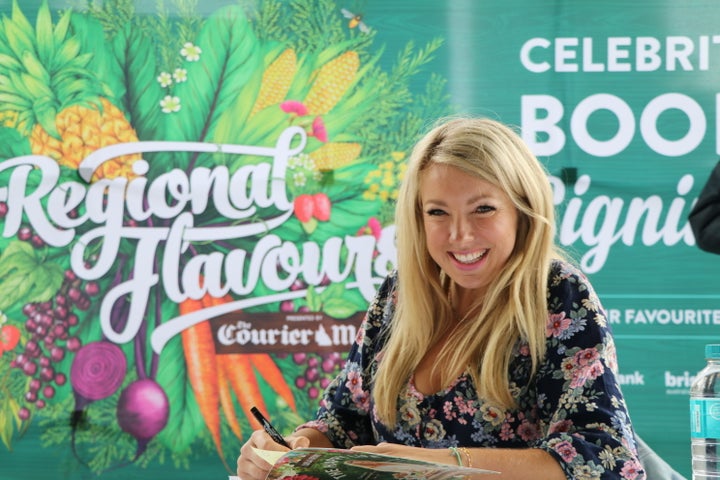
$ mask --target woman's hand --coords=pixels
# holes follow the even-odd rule
[[[263,430],[256,430],[242,447],[240,455],[237,461],[237,476],[244,480],[264,480],[272,466],[255,452],[254,449],[287,452],[287,448],[274,442],[270,436]],[[307,437],[301,436],[290,436],[285,438],[286,442],[293,448],[303,448],[309,446],[310,441]]]
[[[350,450],[388,455],[417,460],[446,464],[452,464],[457,465],[457,460],[448,449],[434,449],[415,447],[391,443],[381,443],[375,446],[371,445],[355,446]]]

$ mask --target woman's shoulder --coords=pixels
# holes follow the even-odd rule
[[[397,269],[393,269],[386,275],[382,282],[377,290],[377,297],[383,299],[387,299],[393,297],[397,289],[398,283],[398,273]]]
[[[547,327],[550,341],[554,338],[564,341],[583,342],[594,344],[603,342],[609,328],[605,312],[600,300],[587,277],[580,268],[567,261],[558,260],[553,262],[548,283],[548,308],[549,314]]]
[[[368,311],[370,319],[378,324],[383,324],[388,322],[394,312],[397,301],[397,293],[398,277],[397,270],[395,269],[387,274],[380,285],[377,289],[375,297],[371,303]]]
[[[548,286],[551,288],[566,283],[580,285],[590,286],[590,282],[586,275],[582,271],[579,267],[569,261],[562,259],[554,259],[551,264],[548,281]]]
[[[596,310],[602,310],[601,303],[590,281],[580,268],[568,261],[564,260],[554,260],[551,266],[548,281],[547,294],[550,311],[566,310],[569,308],[586,308]]]

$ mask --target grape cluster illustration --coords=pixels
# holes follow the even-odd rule
[[[56,364],[64,360],[67,351],[76,352],[81,346],[80,338],[72,335],[72,328],[78,324],[78,317],[72,309],[87,310],[90,305],[90,297],[97,295],[99,291],[98,285],[94,282],[83,283],[71,270],[66,270],[61,287],[53,299],[45,302],[26,303],[23,308],[23,313],[26,317],[25,326],[29,336],[22,352],[17,355],[11,364],[12,368],[18,368],[26,375],[31,378],[24,398],[27,404],[33,405],[38,409],[44,408],[47,400],[55,395],[56,387],[64,385],[68,379],[65,374],[56,370]],[[30,416],[30,409],[24,405],[18,412],[20,419],[27,420]]]
[[[343,356],[337,352],[314,354],[301,352],[297,352],[292,355],[294,363],[305,367],[304,374],[296,376],[294,384],[297,388],[306,392],[309,398],[313,399],[317,399],[331,381],[339,372],[343,365],[344,361]]]

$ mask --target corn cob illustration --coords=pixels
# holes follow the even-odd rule
[[[29,137],[32,153],[42,155],[47,155],[66,167],[75,168],[90,153],[102,147],[122,142],[133,142],[138,140],[136,133],[123,113],[104,96],[103,87],[89,67],[92,56],[80,52],[80,42],[69,33],[71,9],[67,11],[53,28],[51,15],[46,1],[39,7],[35,30],[14,1],[11,19],[5,18],[0,29],[0,95],[0,115],[16,115],[14,128]],[[111,178],[131,175],[131,164],[141,156],[133,155],[115,159],[102,165],[92,178]]]
[[[251,112],[250,116],[269,106],[278,104],[284,100],[291,85],[297,69],[297,56],[293,49],[288,48],[281,53],[265,70],[263,74],[262,83],[255,103]]]
[[[309,154],[314,161],[318,169],[323,171],[336,169],[349,164],[359,157],[362,148],[359,143],[352,143],[330,142],[323,145]]]
[[[355,51],[347,51],[326,63],[314,74],[314,81],[304,101],[310,115],[323,115],[329,112],[345,94],[352,83],[359,68],[359,57]]]

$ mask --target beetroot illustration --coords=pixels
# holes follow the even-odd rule
[[[124,353],[116,344],[105,341],[95,341],[82,346],[77,352],[73,360],[70,372],[70,379],[76,402],[75,412],[83,410],[89,403],[109,397],[117,391],[122,384],[127,372],[127,362]]]
[[[117,415],[118,423],[122,430],[135,437],[138,443],[135,460],[144,452],[150,440],[158,434],[167,424],[170,410],[168,397],[160,385],[152,379],[147,378],[133,381],[121,392],[117,407]]]

